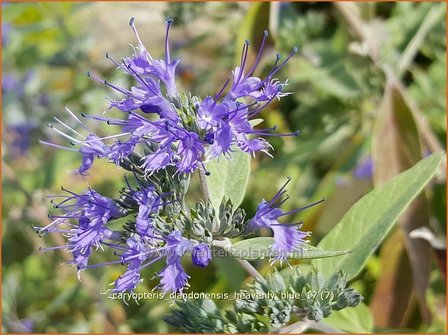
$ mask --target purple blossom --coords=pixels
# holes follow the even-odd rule
[[[141,280],[141,266],[140,262],[136,261],[129,262],[129,264],[125,273],[119,276],[115,282],[113,291],[117,293],[120,292],[133,291]]]
[[[30,145],[32,132],[37,126],[36,124],[29,122],[22,122],[20,123],[6,126],[6,133],[12,137],[12,139],[10,143],[9,152],[12,158],[17,158],[24,155],[28,152]]]
[[[135,79],[137,84],[128,90],[119,87],[93,75],[89,71],[88,75],[95,80],[108,86],[124,95],[124,99],[111,102],[110,108],[114,107],[126,112],[134,111],[139,109],[145,113],[153,113],[158,114],[161,118],[170,120],[176,122],[178,117],[170,100],[178,95],[175,80],[176,68],[181,59],[171,61],[168,39],[170,26],[171,26],[172,20],[168,18],[166,22],[165,53],[164,59],[160,60],[154,60],[142,42],[134,23],[134,17],[130,21],[130,25],[138,42],[138,46],[134,48],[134,53],[132,57],[128,58],[123,58],[121,63],[117,62],[108,54],[105,56],[110,60],[121,70]],[[160,82],[164,85],[166,92],[166,97],[160,86]]]
[[[358,179],[371,179],[373,175],[373,161],[371,157],[370,156],[361,160],[360,161],[356,167],[353,172],[353,176]]]
[[[158,284],[163,292],[182,292],[184,288],[188,286],[188,275],[185,271],[181,263],[182,256],[186,253],[194,251],[195,247],[198,242],[184,238],[179,231],[174,231],[163,237],[161,236],[157,238],[161,244],[148,243],[142,239],[137,235],[129,238],[125,247],[118,244],[107,244],[110,246],[122,252],[120,262],[123,264],[128,264],[127,270],[115,282],[114,292],[132,291],[141,280],[141,270],[165,257],[166,265],[158,274],[160,278],[160,283]],[[97,266],[111,264],[117,262],[109,262],[111,263],[98,264]],[[205,266],[203,261],[201,264]]]
[[[177,153],[180,158],[176,164],[178,171],[186,173],[191,173],[195,170],[202,165],[201,157],[204,153],[203,141],[199,137],[196,133],[190,132],[181,132],[179,139],[179,144],[177,148]]]
[[[143,267],[143,263],[147,260],[148,256],[147,248],[143,242],[138,238],[134,236],[127,239],[126,246],[125,248],[118,245],[111,244],[110,246],[114,246],[118,248],[118,250],[125,250],[121,256],[121,263],[123,264],[128,263],[127,269],[123,274],[118,277],[114,284],[113,292],[118,292],[133,291],[141,280],[141,271]],[[151,264],[160,258],[158,258],[149,263]],[[145,265],[146,266],[150,264]]]
[[[164,269],[159,273],[160,278],[160,283],[162,291],[166,293],[171,292],[182,292],[184,288],[188,285],[188,278],[191,278],[185,271],[181,263],[181,257],[177,258],[173,258],[169,261]]]
[[[11,24],[7,23],[2,23],[2,47],[4,48],[8,45],[10,41],[10,37],[12,29],[11,28]]]
[[[167,19],[165,42],[165,58],[158,60],[154,59],[143,44],[132,19],[130,24],[138,43],[134,50],[132,57],[122,59],[121,63],[106,55],[118,68],[134,78],[136,84],[129,89],[121,88],[89,73],[93,79],[108,86],[124,95],[124,99],[111,102],[111,106],[127,112],[129,116],[127,120],[110,119],[103,117],[92,117],[95,119],[122,126],[122,134],[131,134],[131,138],[138,138],[138,142],[149,142],[155,149],[142,158],[141,167],[147,175],[170,166],[176,166],[179,173],[190,173],[199,168],[205,169],[202,160],[206,161],[225,155],[228,159],[233,150],[238,149],[253,155],[260,151],[268,153],[271,146],[261,137],[270,136],[297,136],[298,132],[279,134],[272,133],[276,128],[255,129],[250,120],[264,110],[272,100],[288,95],[281,90],[288,82],[282,83],[273,76],[280,70],[297,51],[296,49],[279,65],[280,55],[265,78],[259,78],[253,75],[262,57],[268,33],[264,33],[261,45],[256,58],[251,67],[247,65],[249,42],[245,41],[240,64],[233,72],[233,78],[228,80],[214,97],[208,96],[201,101],[194,103],[194,126],[185,123],[178,113],[182,113],[173,106],[178,103],[178,93],[175,83],[176,68],[180,60],[171,60],[168,39],[172,19]],[[134,141],[125,146],[115,145],[108,157],[115,162],[123,159],[132,149]],[[154,113],[160,116],[158,120],[152,121],[135,113],[139,110],[145,114]],[[250,98],[251,103],[244,102],[243,98]],[[231,86],[227,93],[224,92],[230,82]]]
[[[65,234],[68,238],[68,245],[42,249],[47,250],[66,248],[71,252],[74,257],[72,263],[77,266],[79,270],[86,268],[91,251],[91,247],[99,248],[103,240],[112,240],[119,239],[119,235],[105,226],[112,219],[119,218],[126,214],[116,203],[113,199],[101,195],[95,191],[90,189],[82,194],[77,194],[68,190],[64,189],[70,196],[63,196],[63,200],[59,202],[52,201],[54,207],[64,211],[65,215],[54,215],[50,217],[56,220],[43,228],[37,230],[41,234],[52,232]],[[69,219],[74,219],[78,221],[78,225],[69,222]]]
[[[126,179],[130,194],[139,206],[135,226],[137,234],[146,241],[153,241],[157,234],[154,227],[153,221],[153,217],[159,213],[159,209],[166,205],[167,203],[162,202],[162,197],[157,192],[154,186],[150,185],[145,186],[135,175],[135,178],[139,185],[139,190],[134,190]]]
[[[110,149],[108,155],[109,160],[113,162],[118,165],[126,159],[129,155],[133,153],[136,146],[139,142],[139,138],[135,136],[133,136],[128,140],[123,142],[119,140],[115,141],[117,142],[108,149]]]
[[[276,65],[280,59],[279,55],[268,75],[263,79],[252,76],[262,56],[264,44],[268,34],[265,32],[256,60],[246,74],[245,69],[248,56],[249,42],[244,43],[240,66],[233,71],[233,80],[229,93],[220,99],[229,81],[226,82],[215,98],[206,97],[197,108],[198,126],[209,133],[214,134],[213,141],[207,151],[207,161],[222,155],[229,157],[232,147],[238,148],[243,151],[253,155],[259,151],[267,153],[271,147],[261,136],[298,136],[298,132],[279,134],[272,133],[276,128],[257,129],[250,123],[250,119],[261,113],[275,97],[279,99],[289,94],[281,91],[287,83],[281,83],[273,77],[298,50],[294,49],[281,65]],[[249,104],[241,103],[241,98],[251,98],[254,102]]]
[[[281,91],[282,85],[278,80],[273,78],[273,77],[289,60],[297,51],[295,47],[288,57],[279,65],[277,65],[280,59],[280,55],[277,55],[277,59],[268,75],[263,79],[252,76],[257,67],[262,56],[265,43],[269,33],[265,30],[261,45],[254,63],[250,69],[245,74],[245,70],[247,63],[249,47],[249,42],[245,41],[242,52],[241,61],[240,66],[235,68],[233,72],[233,80],[231,88],[226,98],[231,100],[235,100],[242,97],[251,97],[259,101],[264,101],[271,100],[274,96],[281,97],[278,95]],[[285,94],[280,95],[284,96]]]
[[[23,74],[7,73],[2,76],[2,92],[10,94],[16,97],[21,98],[25,95],[25,93],[27,86],[36,74],[32,71],[28,71]]]
[[[69,135],[60,130],[53,124],[49,124],[49,127],[63,137],[69,140],[72,147],[67,147],[44,141],[40,140],[40,143],[61,149],[78,152],[81,154],[81,166],[75,171],[82,175],[86,175],[88,170],[92,167],[95,157],[104,157],[110,154],[110,148],[104,144],[103,140],[123,135],[110,136],[105,138],[100,138],[89,130],[80,120],[76,115],[67,108],[65,110],[84,130],[88,132],[88,135],[83,135],[56,117],[53,119],[64,128],[69,130],[72,135]]]
[[[81,153],[82,161],[80,168],[78,170],[79,174],[85,175],[88,170],[92,167],[95,156],[99,157],[107,155],[110,151],[109,149],[96,134],[89,134],[83,142],[78,142],[82,145],[79,151]]]
[[[260,204],[259,203],[255,216],[248,222],[246,230],[251,231],[263,228],[268,228],[272,229],[274,236],[274,242],[271,248],[274,259],[279,260],[287,259],[288,255],[295,251],[301,250],[301,244],[306,243],[305,238],[311,234],[310,233],[299,230],[303,222],[291,223],[281,223],[278,221],[281,217],[299,212],[305,209],[318,204],[324,201],[324,199],[311,204],[304,207],[285,212],[279,207],[288,199],[287,195],[284,199],[282,199],[286,192],[285,188],[291,179],[288,180],[268,203],[264,198]]]
[[[161,278],[160,283],[162,289],[165,293],[170,292],[182,292],[184,288],[188,285],[188,279],[189,277],[184,270],[181,263],[181,259],[185,252],[190,251],[194,248],[194,242],[191,241],[183,237],[179,231],[174,231],[166,237],[166,267],[158,274]]]
[[[140,166],[148,173],[160,170],[165,168],[171,164],[173,155],[172,149],[169,147],[158,149],[158,150],[142,158],[143,164]]]
[[[203,144],[204,142],[197,133],[188,131],[180,127],[172,125],[168,123],[154,122],[155,129],[150,139],[158,143],[158,148],[153,152],[143,157],[141,166],[147,174],[157,171],[171,165],[176,165],[178,172],[191,173],[199,167],[203,167],[202,156],[205,151]]]
[[[197,266],[202,268],[207,267],[209,263],[212,258],[211,250],[208,244],[204,243],[200,243],[193,248],[192,257],[193,264]]]
[[[232,151],[239,150],[252,155],[260,151],[268,154],[271,147],[264,137],[271,136],[295,136],[299,133],[274,134],[276,128],[255,128],[254,120],[273,100],[289,95],[283,89],[287,82],[282,83],[274,76],[296,52],[296,48],[280,65],[280,55],[266,76],[261,78],[254,75],[261,58],[268,33],[264,33],[262,43],[254,62],[250,67],[247,63],[249,43],[244,44],[240,65],[232,72],[232,77],[223,86],[215,96],[208,96],[204,99],[178,92],[175,79],[179,59],[171,60],[168,37],[172,19],[167,19],[165,42],[165,53],[163,59],[154,59],[143,44],[131,18],[130,25],[138,42],[131,57],[123,58],[119,63],[107,54],[106,57],[135,81],[128,89],[120,87],[89,73],[90,77],[120,93],[121,99],[111,101],[108,109],[117,108],[125,113],[123,119],[104,116],[81,116],[106,123],[116,130],[116,134],[104,137],[97,136],[70,111],[65,109],[83,131],[79,131],[55,117],[58,128],[52,125],[52,129],[71,143],[66,147],[54,143],[42,142],[47,145],[81,153],[82,163],[78,171],[82,176],[91,168],[95,159],[105,157],[116,165],[131,161],[134,165],[137,157],[141,157],[138,170],[140,175],[134,174],[139,187],[133,188],[126,179],[127,187],[118,201],[98,194],[94,189],[81,194],[66,191],[71,194],[53,205],[65,212],[39,232],[61,233],[68,238],[67,245],[44,249],[67,249],[73,256],[72,262],[79,270],[113,264],[121,264],[127,268],[114,282],[113,292],[133,291],[143,279],[142,271],[155,262],[164,261],[166,266],[156,274],[161,278],[158,286],[164,292],[182,292],[188,285],[189,277],[182,265],[182,257],[187,253],[191,253],[192,263],[201,268],[208,266],[212,258],[210,245],[183,236],[177,223],[183,221],[163,209],[166,205],[179,201],[172,196],[172,200],[165,200],[169,192],[160,194],[160,189],[148,180],[159,180],[160,175],[153,173],[171,166],[175,172],[170,173],[172,178],[181,173],[189,174],[198,169],[206,171],[204,161],[224,156],[230,159]],[[287,200],[282,198],[285,193],[286,182],[270,202],[264,200],[259,204],[256,214],[247,224],[248,231],[267,227],[273,231],[275,241],[271,248],[275,259],[284,260],[292,251],[300,249],[309,233],[299,230],[301,223],[286,224],[278,222],[281,217],[298,212],[317,203],[285,213],[279,206]],[[88,264],[93,250],[105,247],[112,248],[118,259],[106,263]],[[124,217],[129,214],[134,214],[135,222],[129,222],[124,226],[125,231],[113,231],[108,224],[113,219]],[[140,147],[146,147],[143,154],[134,154]],[[179,215],[186,215],[179,209]]]
[[[224,104],[220,104],[216,107],[216,102],[211,96],[207,96],[197,107],[197,120],[198,126],[202,129],[207,130],[211,130],[215,127],[218,127],[220,120],[224,118],[227,114],[228,107]]]

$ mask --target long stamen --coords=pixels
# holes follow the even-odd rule
[[[73,148],[66,147],[52,143],[41,140],[39,140],[39,143],[53,147],[65,150],[71,151],[78,152],[78,150]]]
[[[112,135],[100,138],[97,138],[90,140],[83,141],[83,143],[88,143],[101,141],[103,140],[115,138],[127,135],[129,135],[132,133],[122,133],[120,134]]]
[[[210,171],[207,170],[205,165],[203,161],[200,161],[199,163],[201,166],[203,170],[205,175],[208,176],[211,174]]]
[[[106,262],[102,263],[99,263],[91,265],[87,265],[86,268],[94,268],[102,266],[117,264],[121,263],[120,259],[115,261]]]
[[[276,200],[282,196],[286,191],[286,186],[290,183],[291,179],[291,177],[287,177],[287,180],[283,185],[277,192],[274,196],[269,203],[269,205],[273,204]]]
[[[240,69],[237,80],[236,80],[235,84],[238,84],[240,81],[243,75],[244,69],[246,63],[248,52],[249,46],[249,42],[250,41],[246,40],[243,47],[241,61],[240,65]]]
[[[110,60],[113,64],[117,66],[117,68],[119,68],[123,70],[124,71],[129,73],[125,67],[121,64],[119,63],[110,56],[109,53],[106,53],[105,58],[106,56],[106,59]]]
[[[283,133],[279,134],[273,133],[267,133],[262,131],[252,130],[254,131],[249,131],[245,133],[252,134],[254,134],[259,136],[263,136],[280,137],[297,136],[300,134],[300,130],[290,133]]]
[[[83,142],[73,137],[68,135],[56,128],[55,128],[53,124],[48,124],[48,127],[52,129],[58,133],[62,136],[66,138],[79,144]]]
[[[121,250],[123,250],[127,251],[129,249],[121,245],[116,244],[103,241],[101,243],[107,246]],[[116,254],[116,251],[114,251],[114,254]]]
[[[44,227],[41,228],[37,227],[33,227],[36,231],[38,234],[43,235],[47,233],[51,227],[56,226],[62,223],[64,223],[65,220],[61,219],[56,219]]]
[[[312,207],[325,201],[327,199],[323,198],[320,200],[303,207],[287,212],[282,213],[284,214],[279,215],[279,217],[295,213],[302,211],[308,208]]]
[[[257,66],[262,54],[265,42],[268,36],[269,35],[267,31],[265,30],[263,34],[263,37],[259,51],[253,65],[247,74],[248,77],[254,72]]]
[[[47,247],[43,248],[45,247],[39,247],[39,251],[44,252],[54,250],[64,249],[68,247],[64,245],[64,246]]]
[[[54,233],[58,233],[67,234],[71,232],[71,230],[63,229],[58,229],[57,228],[49,230],[49,232]]]
[[[125,95],[135,99],[142,100],[142,99],[136,96],[131,92],[127,90],[125,90],[117,86],[112,84],[106,80],[104,80],[94,75],[89,72],[87,72],[87,76],[90,77],[96,81],[112,88]]]
[[[289,226],[287,227],[295,226],[300,228],[303,224],[303,221],[297,221],[299,222],[289,223],[283,223],[275,224],[271,224],[271,226]]]
[[[267,76],[266,76],[264,80],[263,80],[259,83],[258,88],[259,89],[269,80],[272,78],[273,74],[274,74],[278,71],[280,67],[278,66],[277,65],[280,59],[280,56],[277,52],[276,59],[276,60],[273,65],[270,71]]]
[[[83,138],[85,137],[74,129],[69,126],[58,118],[56,117],[54,117],[55,122],[56,121],[63,126],[69,130],[76,134],[82,138]]]
[[[143,121],[144,122],[151,124],[158,127],[161,126],[155,122],[151,121],[152,120],[147,119],[140,115],[132,111],[129,111],[129,114],[134,116]]]
[[[92,132],[81,122],[81,120],[67,107],[65,107],[65,111],[72,117],[76,120],[77,123],[81,125],[84,129],[90,133]]]
[[[244,105],[235,109],[228,113],[229,121],[232,121],[233,118],[236,117],[237,113],[238,112],[242,110],[247,109],[247,110],[251,107],[255,105],[258,105],[258,101],[257,103],[256,101],[248,105]],[[242,114],[242,116],[249,115],[249,111]]]
[[[153,94],[157,95],[159,93],[150,86],[149,85],[146,80],[145,80],[132,68],[131,64],[126,64],[125,60],[123,58],[122,60],[123,64],[125,65],[128,70],[128,71],[132,72],[132,76],[133,74],[138,80],[142,84],[150,90]]]
[[[168,39],[170,26],[173,21],[169,16],[166,20],[166,25],[167,25],[166,29],[165,46],[165,63],[168,65],[170,62],[170,55]]]
[[[289,195],[285,195],[287,196],[279,202],[277,203],[275,203],[275,208],[278,208],[282,206],[285,202],[289,200],[290,196],[289,198]],[[282,195],[286,192],[285,190],[283,193],[282,191]]]
[[[77,194],[67,189],[63,186],[61,186],[61,190],[73,195],[75,199],[76,198],[77,198],[85,200],[86,196],[87,197],[89,196],[85,194],[79,195],[81,194]]]
[[[289,60],[292,56],[298,52],[298,48],[296,47],[295,46],[291,52],[281,64],[276,68],[272,71],[270,73],[266,78],[265,81],[268,78],[272,78],[272,76],[280,70]]]
[[[138,184],[141,190],[144,190],[145,188],[142,182],[138,177],[135,171],[136,170],[132,170],[134,177]]]
[[[71,201],[75,199],[75,197],[67,197],[66,199],[56,204],[55,203],[53,199],[50,202],[57,208],[61,208],[63,204],[69,201]],[[77,203],[73,204],[72,204],[64,206],[66,208],[70,207],[74,207],[77,206]]]
[[[96,120],[101,121],[107,121],[105,122],[109,125],[126,125],[128,122],[128,120],[117,119],[105,117],[98,116],[92,115],[88,115],[84,113],[80,113],[82,117]]]
[[[67,215],[50,215],[49,213],[48,217],[51,219],[56,218],[63,219],[67,219],[71,218],[76,219],[74,218],[79,218],[79,215],[71,215],[65,214]]]
[[[143,47],[143,44],[141,40],[137,30],[135,26],[135,22],[134,24],[135,19],[133,16],[130,20],[129,24],[131,27],[139,43],[139,45]]]
[[[154,263],[163,258],[163,256],[160,256],[152,260],[147,263],[143,264],[140,268],[141,269],[145,268],[150,265]]]
[[[269,100],[258,108],[256,108],[248,113],[248,117],[251,118],[260,113],[271,103],[276,96],[278,92],[277,90],[277,93],[272,96]]]
[[[219,92],[217,92],[216,96],[215,94],[215,99],[214,99],[215,101],[212,108],[213,109],[216,104],[217,100],[218,101],[222,94],[224,90],[230,81],[230,78],[228,78],[223,86]]]
[[[269,128],[258,129],[254,129],[251,131],[246,132],[246,133],[255,134],[261,134],[277,130],[277,125],[274,126]]]
[[[124,176],[125,182],[131,192],[134,192],[133,188],[132,188],[126,175]]]

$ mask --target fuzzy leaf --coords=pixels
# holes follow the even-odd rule
[[[235,149],[230,160],[223,157],[209,162],[206,166],[208,171],[210,171],[210,175],[206,177],[210,200],[217,213],[219,212],[220,205],[224,197],[231,200],[233,208],[237,208],[243,200],[250,173],[250,155],[240,151]]]
[[[332,249],[349,249],[353,252],[338,258],[331,259],[313,260],[313,265],[319,268],[327,278],[337,271],[342,270],[352,278],[358,274],[364,266],[368,258],[392,228],[396,220],[434,175],[444,157],[444,153],[440,152],[428,157],[363,197],[350,209],[342,219],[321,241],[318,245],[319,248]]]
[[[329,317],[325,319],[325,323],[336,328],[352,333],[371,333],[373,330],[373,319],[369,309],[365,304],[361,303],[354,308],[347,308],[340,311],[336,311],[329,316]]]
[[[275,239],[271,237],[258,237],[254,238],[248,239],[235,243],[230,250],[230,253],[235,257],[247,260],[254,260],[268,258],[272,257],[270,249]],[[349,250],[320,250],[314,247],[304,243],[301,250],[291,253],[287,258],[308,259],[330,257],[344,255],[350,252]]]

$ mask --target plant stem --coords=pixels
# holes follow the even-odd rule
[[[261,283],[266,284],[266,280],[265,279],[257,270],[251,263],[246,260],[235,258],[246,271],[257,281]],[[222,248],[227,251],[231,250],[232,246],[232,242],[227,238],[225,238],[221,240],[214,240],[211,245]]]
[[[261,283],[267,283],[263,276],[259,273],[255,267],[250,264],[247,260],[243,260],[238,258],[236,258],[240,264],[254,279]],[[205,199],[208,201],[210,200],[210,194],[208,189],[208,185],[207,185],[205,172],[203,170],[199,170],[199,176],[201,188]],[[223,249],[227,250],[231,249],[232,245],[231,241],[227,238],[221,240],[213,240],[212,245],[223,248]],[[214,219],[217,219],[216,215]],[[215,213],[218,215],[220,213]]]
[[[207,201],[210,200],[210,196],[207,183],[206,180],[206,176],[204,171],[200,169],[198,169],[199,173],[199,178],[201,187],[204,197]]]
[[[259,273],[255,267],[246,260],[238,259],[237,257],[237,259],[240,264],[254,279],[263,284],[266,284],[266,281],[264,277]]]

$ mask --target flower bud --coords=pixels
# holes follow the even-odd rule
[[[211,250],[208,244],[202,243],[195,246],[192,252],[192,260],[195,265],[202,268],[207,267],[212,257],[211,252]]]

